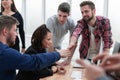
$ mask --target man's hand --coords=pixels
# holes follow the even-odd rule
[[[60,54],[62,58],[69,57],[71,54],[70,50],[66,49],[61,49],[63,50],[56,49],[57,53],[58,51],[59,53]]]
[[[81,65],[85,67],[85,75],[87,79],[88,80],[95,80],[100,77],[105,75],[105,73],[103,69],[104,68],[98,67],[98,66],[86,63],[84,60],[77,60],[76,62]]]
[[[52,66],[52,68],[51,68],[54,74],[55,73],[56,73],[58,69],[56,66]]]
[[[71,51],[73,53],[77,45],[75,44],[70,44],[67,49]]]
[[[120,70],[120,54],[113,54],[115,55],[105,57],[100,65],[101,66],[103,67],[105,71],[109,72],[116,71]]]
[[[94,57],[93,58],[93,62],[95,62],[96,63],[99,59],[101,63],[103,59],[107,56],[109,56],[109,52],[105,51],[103,51],[99,56],[99,54]]]
[[[65,65],[69,65],[71,61],[71,59],[75,50],[75,49],[77,45],[75,44],[70,44],[67,49],[68,50],[72,53],[71,54],[66,60],[61,63],[61,64],[65,66]]]
[[[97,62],[99,59],[100,61],[103,60],[106,56],[106,54],[102,54],[98,55],[93,58],[93,62]]]
[[[61,74],[65,74],[66,73],[66,69],[65,68],[61,66],[57,66],[58,69],[58,73]]]
[[[67,59],[61,63],[61,65],[65,65],[63,66],[68,65],[71,63],[71,59]]]

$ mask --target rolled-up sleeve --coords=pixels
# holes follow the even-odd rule
[[[75,28],[71,36],[75,36],[78,40],[78,38],[81,33],[83,26],[79,23],[78,23]]]
[[[109,48],[111,48],[112,44],[113,44],[112,35],[110,23],[109,19],[106,19],[105,25],[103,26],[104,30],[103,37],[104,45],[104,49]]]

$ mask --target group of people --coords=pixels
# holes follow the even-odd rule
[[[25,37],[23,19],[21,15],[17,10],[16,8],[13,0],[1,0],[0,27],[0,80],[38,80],[41,78],[52,75],[57,72],[62,68],[63,71],[64,67],[64,66],[70,64],[72,57],[77,46],[78,39],[81,34],[82,36],[79,52],[80,52],[80,60],[77,60],[78,63],[86,67],[86,78],[89,80],[116,80],[114,79],[113,79],[112,72],[117,72],[120,68],[120,55],[118,54],[114,54],[116,55],[109,56],[110,49],[112,46],[113,42],[110,22],[108,18],[101,16],[96,16],[96,11],[95,4],[91,1],[84,1],[80,4],[80,8],[82,15],[82,19],[78,20],[76,27],[74,21],[74,20],[69,17],[70,13],[70,7],[69,3],[65,2],[61,3],[58,7],[57,14],[49,18],[48,19],[46,23],[39,26],[34,32],[31,38],[31,46],[26,49],[25,51]],[[61,49],[61,44],[64,39],[64,36],[69,32],[70,32],[69,42],[69,46],[65,49]],[[96,63],[99,59],[101,62],[98,67],[97,65],[89,64],[85,63],[83,59],[87,59],[91,62],[95,62]],[[22,45],[21,52],[25,53],[21,55],[20,50],[19,43],[19,39],[17,35],[17,29],[19,29],[20,37],[21,37]],[[57,61],[62,57],[67,57],[67,59],[61,63],[61,65],[57,64],[56,61]],[[16,69],[20,69],[16,77]],[[103,48],[100,52],[101,45],[102,44],[103,44]],[[99,53],[103,53],[100,56]]]
[[[31,45],[25,52],[25,37],[23,25],[23,20],[21,15],[17,10],[16,8],[13,0],[1,0],[0,26],[0,69],[0,80],[29,80],[37,80],[42,77],[45,77],[51,75],[55,72],[65,69],[55,63],[57,61],[62,57],[67,57],[70,55],[70,51],[66,49],[61,50],[57,49],[54,51],[48,53],[46,52],[46,48],[48,48],[51,46],[52,42],[52,35],[51,31],[47,28],[45,24],[40,26],[39,28],[35,30],[31,39]],[[19,40],[17,34],[17,29],[19,29],[21,39],[23,46],[22,44],[21,52],[25,53],[23,54],[20,53]],[[18,75],[16,77],[16,69],[20,70],[19,71]],[[43,74],[41,73],[42,71],[43,73]]]

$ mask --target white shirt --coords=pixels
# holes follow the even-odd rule
[[[97,45],[95,41],[94,31],[96,27],[89,26],[89,29],[91,33],[90,40],[90,46],[88,50],[88,52],[87,59],[91,59],[98,54],[99,54],[101,42],[101,39],[98,43]]]

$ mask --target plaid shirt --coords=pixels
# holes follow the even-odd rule
[[[101,39],[101,37],[104,43],[104,45],[103,49],[110,48],[111,48],[113,42],[112,39],[112,35],[110,23],[109,19],[99,16],[96,16],[96,26],[95,24],[96,27],[94,31],[95,41],[96,45]],[[78,21],[77,25],[72,34],[72,36],[75,36],[78,40],[78,38],[80,35],[81,34],[82,35],[82,39],[79,50],[80,54],[80,58],[86,58],[87,54],[88,54],[88,50],[90,45],[90,38],[91,32],[90,34],[89,28],[86,22],[82,19]]]

